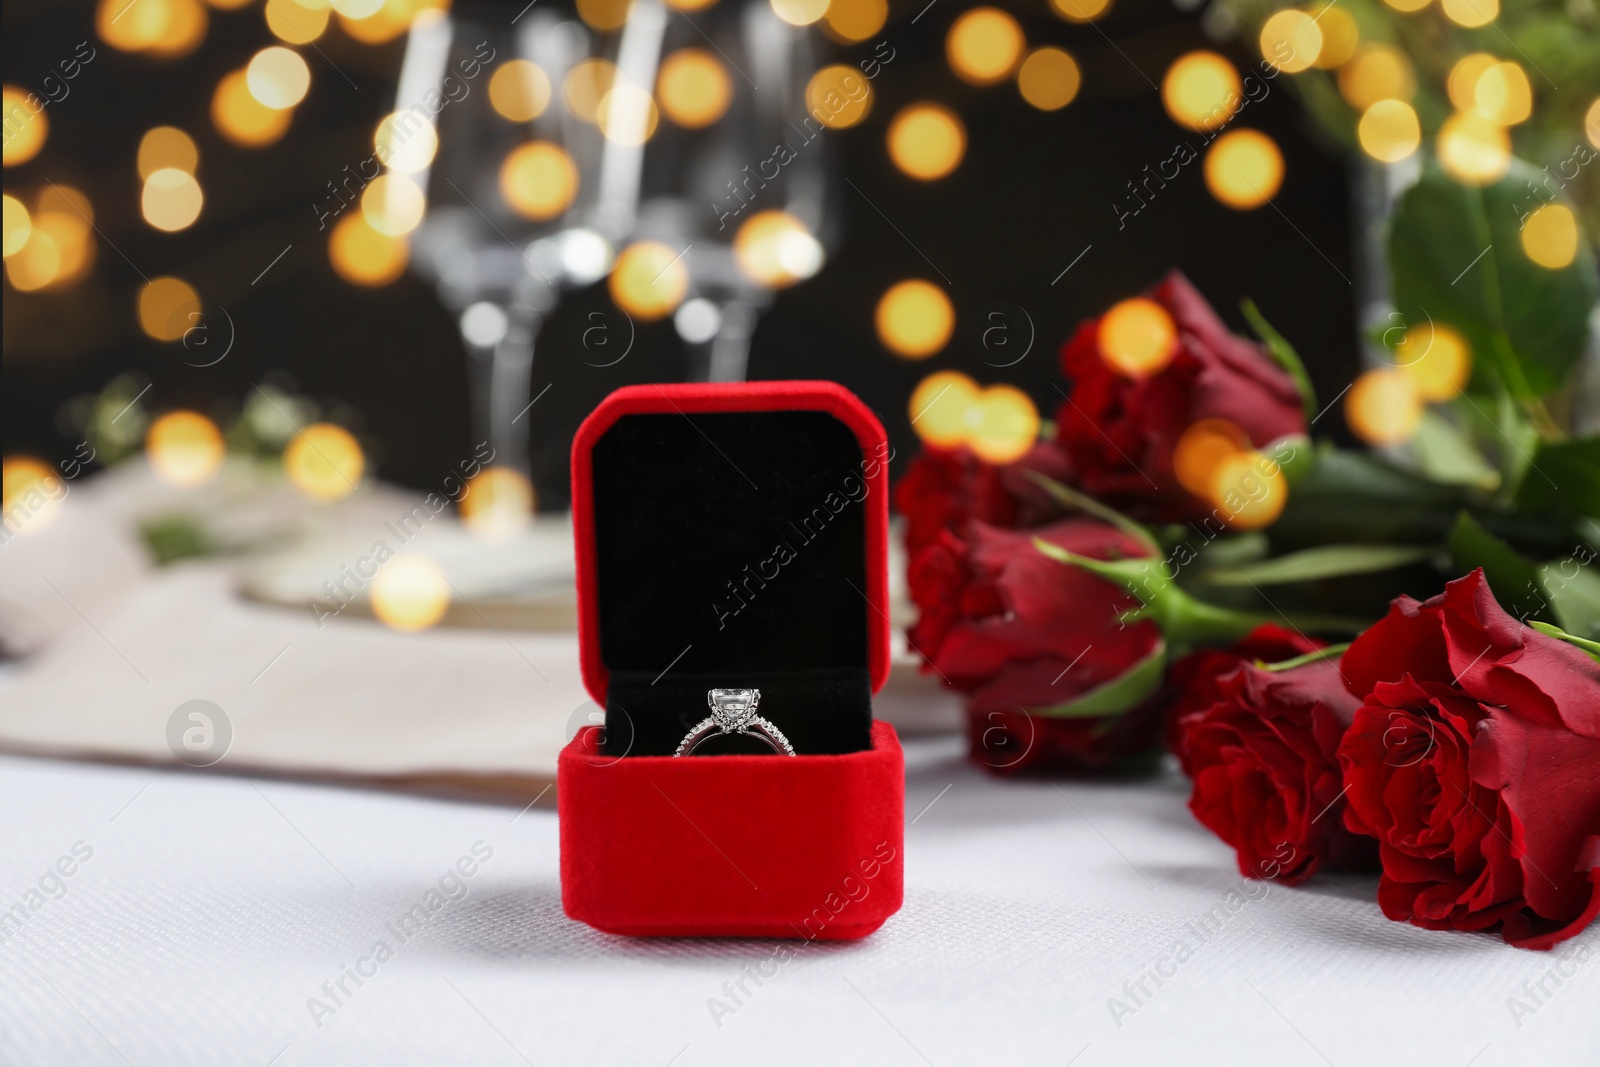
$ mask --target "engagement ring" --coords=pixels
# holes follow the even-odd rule
[[[713,689],[708,692],[708,703],[712,714],[693,728],[685,737],[674,754],[679,757],[691,754],[700,743],[709,737],[724,734],[742,734],[757,737],[771,746],[774,752],[794,756],[796,752],[783,733],[771,722],[756,714],[761,692],[757,689]]]

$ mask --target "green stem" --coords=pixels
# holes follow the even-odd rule
[[[1273,663],[1268,663],[1257,660],[1256,668],[1270,672],[1279,672],[1310,664],[1338,658],[1351,646],[1347,643],[1331,645],[1290,659]]]

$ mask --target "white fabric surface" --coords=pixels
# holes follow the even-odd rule
[[[18,903],[59,858],[92,849],[54,896],[0,939],[0,1064],[31,1064],[675,1064],[1253,1064],[1412,1065],[1589,1064],[1600,1062],[1600,929],[1591,929],[1557,956],[1514,950],[1487,936],[1427,932],[1383,919],[1369,878],[1334,877],[1300,889],[1252,885],[1250,900],[1203,944],[1188,927],[1243,884],[1226,849],[1190,819],[1179,780],[1135,783],[1000,782],[963,763],[955,738],[909,743],[905,909],[862,943],[806,945],[718,1025],[707,1003],[780,948],[778,941],[624,940],[565,919],[560,905],[554,813],[200,773],[0,757],[0,910]],[[386,928],[478,841],[494,852],[426,928],[402,946]],[[1183,936],[1194,954],[1119,1026],[1106,1003]],[[306,1002],[383,939],[397,949],[335,1012],[314,1023]],[[1517,1021],[1506,1003],[1543,978],[1548,997]],[[1576,945],[1588,953],[1559,984],[1547,975]]]

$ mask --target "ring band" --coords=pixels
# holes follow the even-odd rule
[[[793,747],[780,729],[770,721],[756,714],[761,692],[755,689],[713,689],[708,692],[708,705],[713,713],[689,731],[673,755],[679,757],[691,754],[700,743],[710,737],[726,734],[742,734],[756,737],[770,745],[776,754],[796,756]]]

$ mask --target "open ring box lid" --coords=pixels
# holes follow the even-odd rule
[[[573,446],[573,500],[582,672],[588,690],[606,709],[606,726],[583,728],[561,754],[558,773],[563,905],[568,915],[603,930],[622,934],[857,938],[875,930],[902,903],[904,760],[892,727],[871,720],[871,696],[888,678],[888,447],[882,425],[849,391],[827,381],[633,386],[614,392],[580,427]],[[752,738],[714,737],[693,757],[671,755],[687,732],[708,715],[707,692],[712,688],[760,688],[760,712],[788,736],[798,756],[773,755]]]

